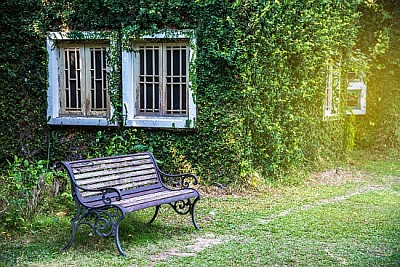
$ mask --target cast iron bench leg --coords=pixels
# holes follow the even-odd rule
[[[65,246],[61,248],[61,251],[64,252],[70,248],[73,243],[77,231],[77,227],[76,222],[78,219],[76,218],[74,218],[71,220],[72,230],[71,236],[68,242]]]
[[[190,208],[190,212],[192,219],[193,224],[196,229],[199,230],[200,230],[200,229],[197,224],[195,218],[195,205],[200,198],[196,198],[193,203],[192,203]]]
[[[152,224],[155,220],[158,214],[159,210],[161,206],[159,205],[155,207],[157,208],[156,209],[154,214],[152,218],[148,223],[148,224]]]
[[[122,250],[119,239],[119,226],[120,222],[123,217],[121,217],[114,223],[113,228],[113,233],[116,245],[117,248],[120,254],[121,255],[125,257],[126,257],[126,253]]]

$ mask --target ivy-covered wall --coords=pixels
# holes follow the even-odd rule
[[[166,171],[189,171],[197,173],[204,183],[255,183],[259,177],[283,178],[292,171],[310,167],[321,160],[336,160],[344,155],[348,142],[347,137],[344,101],[339,115],[332,120],[323,119],[323,107],[325,96],[328,59],[340,59],[343,73],[355,42],[358,18],[356,1],[314,1],[180,0],[56,0],[52,1],[32,0],[10,0],[0,6],[1,20],[0,67],[0,112],[2,128],[0,133],[1,163],[16,155],[32,160],[46,159],[53,161],[135,152],[145,149],[152,149]],[[194,29],[197,43],[195,92],[197,108],[196,126],[194,130],[167,130],[127,128],[63,127],[48,126],[46,122],[47,66],[46,38],[49,31],[114,31],[120,34],[139,34],[145,31],[153,32],[165,28]],[[121,93],[112,101],[117,105]]]
[[[355,141],[357,146],[365,148],[369,148],[382,150],[389,149],[400,149],[400,39],[400,2],[396,0],[374,1],[374,5],[360,7],[363,16],[360,22],[361,26],[356,47],[359,57],[363,62],[364,70],[366,74],[366,81],[368,86],[367,93],[367,112],[365,116],[357,116],[355,123]]]

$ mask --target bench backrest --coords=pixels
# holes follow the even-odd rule
[[[157,185],[161,186],[160,179],[157,171],[157,167],[153,156],[149,153],[140,153],[134,154],[120,156],[100,158],[67,162],[61,162],[68,170],[72,183],[84,188],[91,189],[109,188],[110,187],[120,189],[122,194],[127,190],[138,190],[142,187],[157,187]],[[81,198],[92,198],[98,196],[99,198],[101,194],[97,192],[83,191],[76,188]]]

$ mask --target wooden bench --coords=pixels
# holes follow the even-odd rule
[[[57,165],[66,169],[70,178],[72,195],[77,207],[76,215],[71,219],[72,233],[68,243],[61,249],[64,251],[70,248],[74,240],[78,227],[83,224],[90,226],[97,235],[105,237],[113,235],[118,250],[121,255],[126,256],[121,247],[118,233],[120,223],[127,213],[155,206],[155,212],[149,223],[153,222],[156,218],[161,205],[168,204],[180,215],[190,214],[194,227],[199,229],[195,219],[195,205],[200,198],[199,192],[193,188],[189,188],[190,184],[196,185],[198,181],[196,176],[192,174],[166,174],[159,169],[151,152],[134,154],[110,157],[65,162],[61,162]],[[173,187],[167,187],[163,181],[173,181]]]

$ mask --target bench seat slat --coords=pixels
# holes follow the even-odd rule
[[[156,183],[158,179],[158,178],[155,172],[154,174],[139,176],[118,177],[118,178],[111,180],[109,179],[105,181],[98,181],[91,183],[86,183],[82,185],[81,186],[88,189],[96,189],[101,188],[114,187],[120,185],[132,184],[131,185],[131,187],[134,187],[140,184],[144,184],[149,183],[149,184]]]
[[[142,186],[148,185],[157,184],[158,180],[156,179],[153,179],[149,180],[137,182],[135,184],[131,184],[117,185],[112,187],[122,191],[123,190],[125,190],[135,188],[139,188]],[[87,197],[95,195],[102,195],[102,193],[101,192],[91,191],[82,191],[81,194],[83,197]]]
[[[187,190],[179,190],[175,191],[169,190],[163,190],[165,191],[155,193],[147,194],[140,196],[135,196],[128,198],[122,200],[118,202],[120,205],[125,206],[136,203],[140,204],[141,203],[151,200],[155,200],[164,198],[169,197],[185,194],[192,191],[193,190],[189,190],[185,189]]]
[[[159,184],[154,184],[152,185],[147,185],[142,187],[134,188],[129,189],[121,191],[122,200],[123,199],[128,198],[132,196],[138,196],[162,191],[167,190],[169,190]],[[102,195],[95,195],[84,198],[84,203],[89,205],[89,206],[93,205],[99,201],[100,205],[104,205],[104,204],[102,200]],[[117,195],[115,192],[107,196],[111,197],[114,202]]]
[[[190,198],[197,197],[198,193],[192,189],[176,190],[171,190],[163,188],[159,188],[159,189],[146,192],[142,194],[135,193],[130,196],[125,195],[121,201],[116,201],[112,203],[119,206],[125,208],[129,212],[145,208],[178,201]],[[91,201],[90,204],[92,206],[100,206],[104,205],[100,199],[95,201]]]
[[[183,189],[185,190],[171,191],[166,191],[149,195],[145,197],[135,197],[129,198],[129,201],[126,201],[122,206],[128,210],[129,212],[155,206],[174,202],[191,198],[197,197],[199,196],[197,192],[193,190],[189,189]]]

